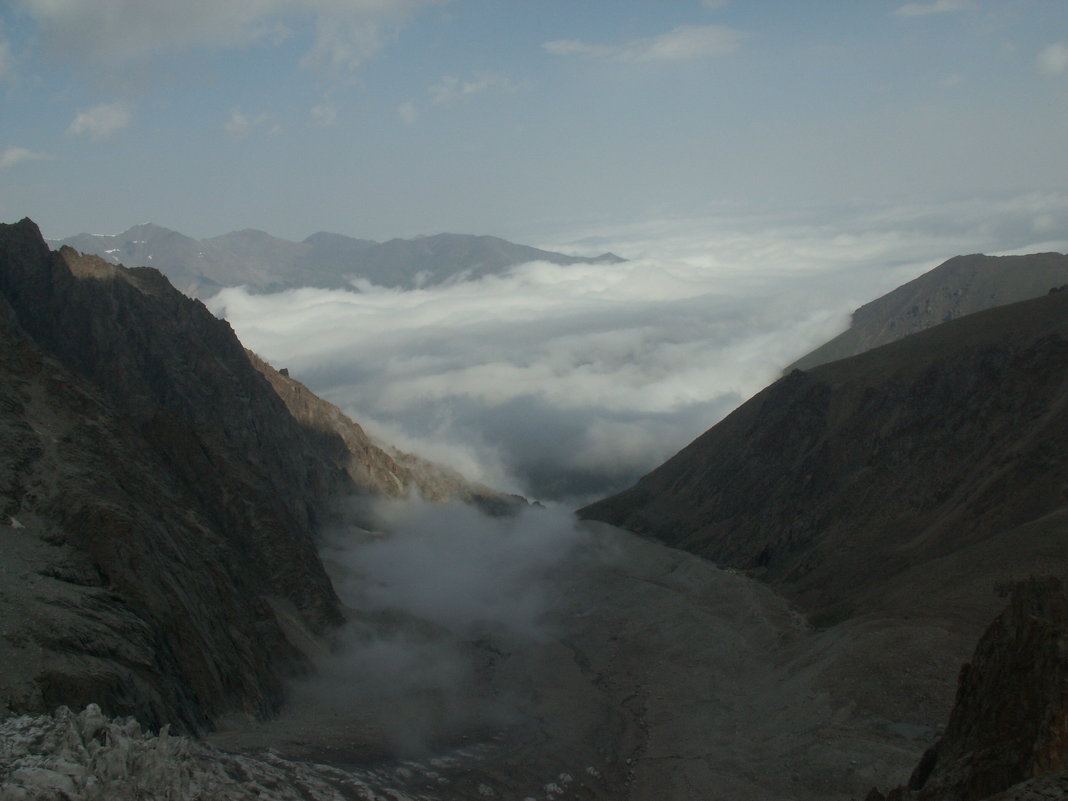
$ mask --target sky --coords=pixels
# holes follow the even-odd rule
[[[1062,0],[782,1],[772,0],[185,0],[8,0],[0,4],[0,220],[32,217],[52,239],[83,232],[114,234],[149,221],[200,239],[250,227],[295,241],[322,230],[380,241],[443,232],[485,234],[583,256],[612,251],[629,260],[619,265],[523,265],[504,275],[407,292],[365,285],[353,292],[304,289],[266,296],[228,288],[209,302],[248,346],[310,386],[385,441],[447,463],[492,486],[572,507],[626,487],[778,376],[786,365],[848,326],[850,311],[958,254],[1068,250],[1068,4]]]
[[[148,220],[199,238],[250,227],[295,240],[323,230],[376,240],[441,232],[486,233],[538,244],[582,228],[659,218],[819,207],[942,201],[1068,190],[1068,3],[1051,0],[926,0],[922,2],[747,0],[296,0],[5,0],[0,6],[0,219],[34,218],[50,238],[82,232],[115,233]]]

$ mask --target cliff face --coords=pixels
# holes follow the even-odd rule
[[[1063,797],[1065,772],[1068,767],[1068,590],[1059,579],[1049,578],[1024,581],[1015,588],[1009,605],[984,633],[970,662],[961,671],[955,704],[943,736],[923,757],[906,786],[889,793],[893,801],[977,801],[1007,790],[1004,798],[1024,798],[1032,788],[1026,784],[1012,791],[1012,787],[1047,776],[1041,784],[1054,789],[1047,795],[1037,792],[1035,798]],[[869,798],[882,798],[875,792]]]
[[[153,269],[123,269],[70,250],[50,253],[32,221],[0,226],[0,334],[3,338],[0,413],[0,536],[6,568],[1,575],[0,712],[24,712],[97,702],[110,714],[134,714],[151,725],[170,720],[194,729],[230,708],[264,715],[280,702],[280,675],[303,664],[283,632],[294,627],[320,633],[340,619],[336,598],[316,554],[313,539],[327,498],[352,486],[348,475],[316,446],[247,357],[227,324],[176,291]]]
[[[932,270],[856,310],[849,329],[795,362],[785,372],[797,369],[807,370],[821,364],[855,355],[951,320],[983,310],[1044,295],[1053,287],[1068,283],[1068,256],[1055,252],[996,257],[977,254],[954,257]]]
[[[989,596],[992,580],[1025,575],[1047,564],[1065,564],[1058,514],[1066,504],[1068,425],[1068,293],[1060,293],[971,315],[858,356],[789,375],[765,390],[629,490],[585,508],[580,514],[647,534],[732,567],[752,570],[783,589],[822,621],[832,622],[866,610],[913,604],[921,579],[930,603],[958,591],[944,579],[957,570],[970,593]],[[1012,546],[1016,539],[1045,548]]]

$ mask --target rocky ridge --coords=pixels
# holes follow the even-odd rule
[[[1068,255],[1056,253],[1039,253],[998,257],[976,254],[955,257],[887,294],[860,307],[853,314],[850,327],[844,332],[787,367],[784,374],[796,369],[808,370],[821,364],[855,355],[951,320],[979,311],[1044,295],[1052,288],[1068,283]]]
[[[822,625],[866,613],[913,608],[918,587],[933,594],[924,601],[979,627],[992,617],[990,585],[1068,562],[1059,531],[1066,509],[1068,422],[1068,294],[1055,294],[970,315],[852,358],[793,373],[764,390],[632,488],[581,510],[583,516],[619,525],[702,555],[722,565],[751,571],[791,596]],[[936,578],[936,570],[961,574],[961,584],[950,586]]]
[[[227,324],[176,290],[151,268],[126,269],[67,248],[51,253],[31,220],[0,227],[0,396],[0,529],[5,568],[0,572],[0,664],[0,712],[9,714],[99,703],[107,714],[132,714],[151,727],[168,721],[194,732],[229,710],[263,717],[277,709],[283,697],[282,676],[307,668],[301,646],[328,633],[341,619],[337,599],[316,552],[316,541],[341,496],[378,491],[388,482],[392,492],[420,490],[410,471],[398,469],[384,482],[364,480],[389,458],[352,434],[359,427],[332,413],[313,422],[299,420],[248,356]],[[438,491],[479,493],[445,470],[452,484]]]

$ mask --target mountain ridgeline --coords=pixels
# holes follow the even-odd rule
[[[820,364],[855,355],[939,324],[979,311],[1044,295],[1050,288],[1068,284],[1068,256],[1057,253],[1032,254],[1000,257],[977,254],[955,257],[881,297],[862,306],[855,311],[848,329],[786,368],[785,374],[797,369],[807,370]]]
[[[327,633],[341,621],[341,610],[314,546],[339,499],[357,495],[400,496],[412,492],[508,505],[509,501],[449,471],[377,445],[341,413],[246,352],[227,323],[176,290],[153,268],[126,269],[68,248],[52,253],[31,220],[0,226],[0,525],[6,566],[0,574],[0,714],[46,711],[60,705],[100,704],[108,714],[130,714],[155,727],[167,721],[195,731],[230,710],[268,716],[282,700],[282,677],[306,669],[308,660],[296,645]]]
[[[445,234],[409,239],[395,239],[380,243],[321,231],[298,243],[278,238],[258,230],[242,230],[200,241],[154,224],[142,224],[117,235],[78,234],[52,243],[54,247],[69,246],[82,252],[95,254],[113,263],[151,265],[164,273],[177,288],[194,297],[208,298],[224,287],[244,286],[255,292],[273,292],[300,287],[350,290],[357,279],[379,286],[406,289],[481,278],[527,262],[542,261],[555,264],[616,263],[624,260],[609,252],[593,257],[571,256],[512,243],[497,237]]]
[[[969,605],[997,579],[1021,576],[1067,562],[1068,544],[1060,535],[1068,509],[1068,357],[1068,291],[968,315],[857,356],[792,373],[764,390],[630,489],[585,508],[580,514],[647,534],[730,567],[756,571],[822,620],[835,620],[905,602],[917,581],[930,582],[931,602],[951,597],[954,606]],[[949,571],[960,571],[962,584],[945,584]],[[986,555],[979,574],[972,563]]]
[[[580,516],[620,526],[762,579],[795,603],[814,625],[847,643],[900,627],[913,633],[893,644],[879,662],[898,665],[884,684],[900,681],[901,671],[937,674],[936,665],[960,652],[953,639],[975,637],[995,614],[1007,588],[1015,587],[1009,607],[991,624],[959,678],[956,701],[943,735],[921,758],[908,781],[885,796],[873,788],[868,801],[970,801],[995,797],[1002,801],[1063,797],[1068,787],[1068,718],[1063,694],[1068,665],[1068,608],[1063,580],[1068,568],[1068,321],[1067,256],[1040,253],[1029,257],[960,257],[859,310],[852,330],[800,361],[811,369],[793,369],[629,489],[580,510]],[[930,621],[939,636],[916,648],[923,621]],[[844,345],[864,352],[835,361],[825,361]],[[1024,294],[1042,296],[1004,305],[999,300]]]

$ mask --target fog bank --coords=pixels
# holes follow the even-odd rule
[[[623,264],[560,266],[536,262],[478,281],[407,292],[361,284],[351,292],[303,289],[272,295],[250,295],[239,288],[223,291],[210,305],[232,323],[244,343],[342,408],[374,434],[398,446],[444,462],[493,487],[576,506],[619,489],[663,461],[773,379],[786,364],[846,328],[851,310],[961,253],[999,253],[1066,249],[1068,196],[1037,194],[991,200],[886,208],[802,209],[776,214],[744,215],[737,212],[577,231],[534,245],[586,255],[610,249],[631,260]]]

